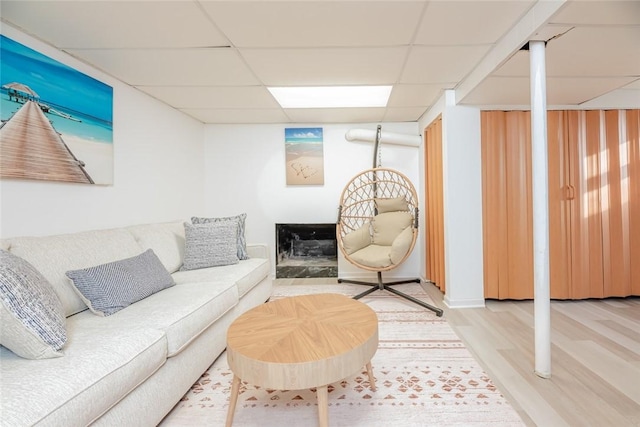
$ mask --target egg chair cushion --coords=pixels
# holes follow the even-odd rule
[[[391,246],[390,255],[391,263],[395,265],[401,262],[410,249],[413,239],[413,229],[409,226],[402,231],[394,240]]]
[[[374,244],[371,244],[351,254],[350,258],[357,263],[372,268],[385,268],[392,265],[390,256],[391,246],[382,246]]]
[[[345,235],[342,240],[343,247],[346,253],[350,255],[359,250],[371,244],[372,240],[370,230],[370,225],[368,222],[359,228]]]
[[[408,211],[409,209],[408,204],[404,196],[400,196],[393,198],[376,198],[375,201],[377,212],[380,214],[388,212],[403,211]]]
[[[372,221],[373,229],[373,243],[377,245],[386,246],[391,246],[396,237],[406,228],[412,224],[413,216],[408,212],[387,212],[375,216]]]

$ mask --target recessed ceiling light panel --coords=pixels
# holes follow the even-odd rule
[[[282,107],[283,108],[346,108],[369,107],[386,107],[391,92],[392,86],[323,86],[321,87],[269,87],[268,89]]]

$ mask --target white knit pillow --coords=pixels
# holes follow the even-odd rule
[[[237,254],[237,221],[221,221],[201,224],[191,224],[187,222],[184,223],[185,231],[185,253],[183,265],[180,269],[180,271],[190,270],[223,265],[237,264],[239,261]]]
[[[30,359],[42,359],[63,356],[61,350],[66,342],[66,320],[62,304],[51,284],[27,261],[4,250],[0,250],[0,344],[4,346],[19,356]]]
[[[192,217],[192,224],[202,224],[215,222],[236,221],[237,223],[237,257],[241,260],[249,259],[245,235],[245,230],[246,212],[238,215],[229,217],[217,217],[212,218]]]

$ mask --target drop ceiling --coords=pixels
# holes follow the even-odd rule
[[[640,1],[535,1],[531,0],[469,1],[239,1],[151,1],[59,1],[1,0],[1,20],[205,123],[340,123],[417,121],[441,96],[444,90],[455,89],[457,102],[489,108],[493,106],[525,106],[529,104],[529,53],[519,49],[530,39],[548,40],[546,54],[549,105],[586,106],[596,98],[610,99],[621,93],[631,100],[640,99]],[[386,108],[322,109],[282,109],[268,91],[266,86],[301,86],[394,85]]]

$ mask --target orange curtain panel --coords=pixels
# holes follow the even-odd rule
[[[427,253],[426,258],[426,264],[427,278],[441,290],[445,292],[444,245],[444,231],[442,163],[442,120],[440,116],[430,124],[425,131],[425,155],[426,181],[425,190],[426,212],[425,222],[426,226],[425,239]]]
[[[640,151],[638,133],[640,119],[639,110],[610,111],[548,111],[550,267],[551,298],[560,299],[597,298],[640,294],[640,262],[632,262],[640,259]],[[482,125],[485,298],[520,299],[533,297],[531,202],[530,117],[528,112],[487,111],[482,113]]]

